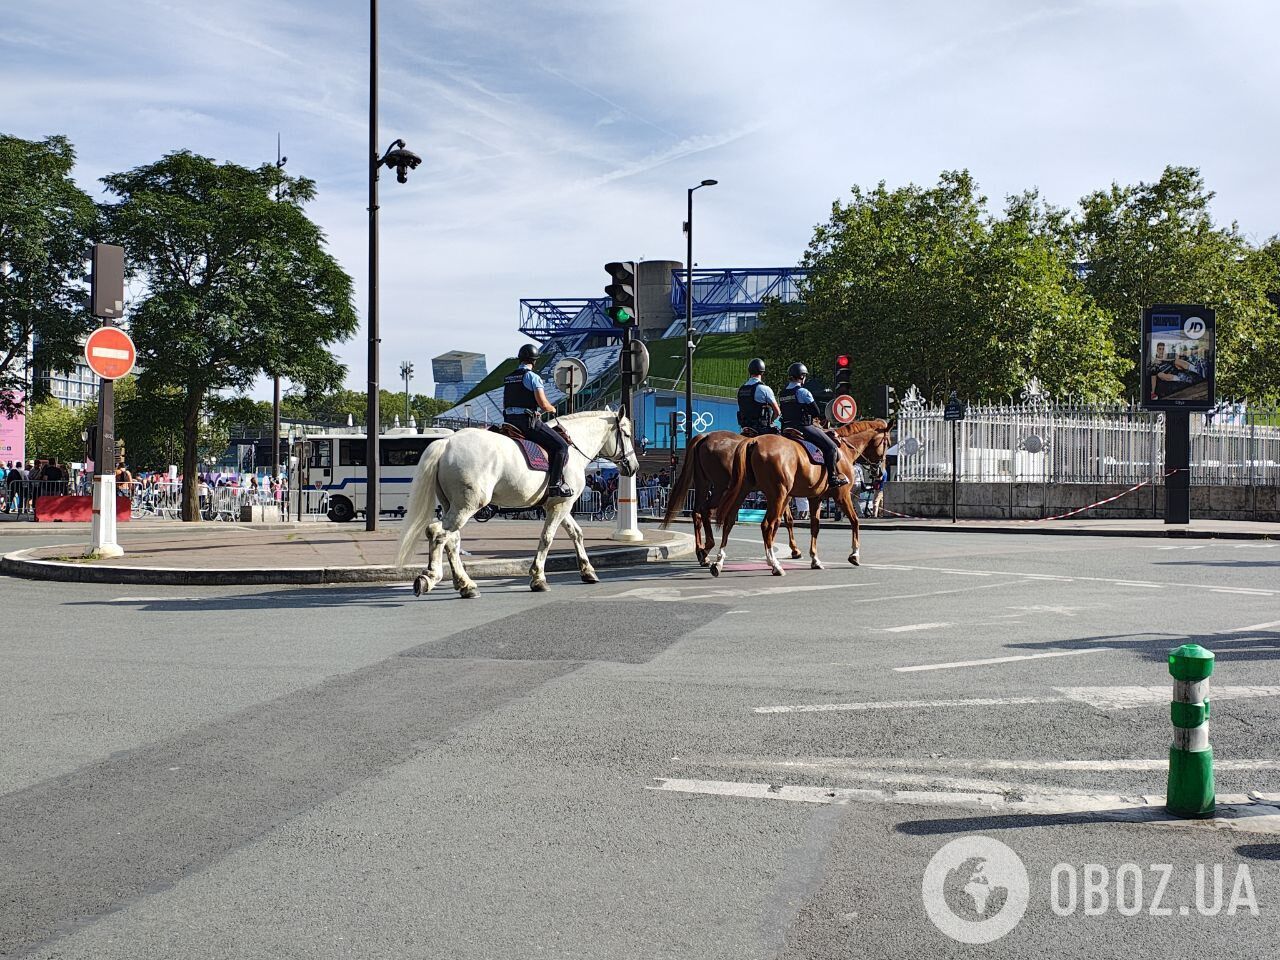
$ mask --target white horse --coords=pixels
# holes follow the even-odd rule
[[[442,579],[441,554],[447,553],[455,587],[465,599],[479,596],[478,587],[466,572],[460,558],[460,530],[477,511],[489,504],[506,508],[533,508],[544,502],[548,474],[530,470],[518,445],[509,438],[488,430],[469,428],[431,444],[423,454],[414,478],[396,565],[405,566],[424,530],[430,546],[429,566],[414,581],[415,595],[430,591]],[[573,496],[545,501],[546,520],[529,574],[533,591],[546,591],[545,560],[557,528],[563,523],[573,541],[583,582],[594,583],[599,579],[588,558],[581,529],[570,512],[585,486],[585,467],[599,455],[617,461],[624,476],[632,476],[639,470],[629,419],[609,409],[571,414],[558,419],[572,441],[563,479],[573,489]],[[442,521],[435,521],[437,503],[443,508]]]

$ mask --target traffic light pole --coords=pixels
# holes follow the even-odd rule
[[[618,541],[633,542],[644,540],[638,527],[637,476],[628,477],[619,472],[616,526],[611,538]],[[620,412],[632,420],[634,441],[634,421],[632,417],[631,380],[633,373],[632,339],[634,332],[631,325],[622,328],[622,347],[620,355]]]

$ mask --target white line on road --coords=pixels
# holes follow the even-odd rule
[[[1068,814],[1085,815],[1103,822],[1140,822],[1169,826],[1269,834],[1280,833],[1280,794],[1219,795],[1217,815],[1211,819],[1185,820],[1166,813],[1162,796],[1087,795],[1062,793],[1029,793],[1018,799],[1003,793],[874,789],[659,778],[649,790],[759,800],[781,800],[804,803],[846,805],[857,802],[903,805],[943,805],[978,808],[1013,814]]]
[[[1024,705],[1067,702],[1066,697],[1009,697],[1005,698],[983,698],[901,701],[890,701],[757,707],[754,713],[793,713],[855,711],[946,707]]]
[[[1016,577],[1022,580],[1069,582],[1092,582],[1114,584],[1132,584],[1136,582],[1120,578],[1056,575],[1003,571],[988,571],[990,575]],[[913,565],[864,563],[863,566],[869,569],[881,569],[946,573],[955,573],[954,568],[942,568]],[[1220,590],[1228,589],[1216,585],[1178,582],[1163,582],[1157,585],[1164,587],[1179,587],[1193,589]],[[1280,594],[1280,590],[1240,588],[1233,588],[1234,591],[1263,596],[1273,596]]]
[[[1146,705],[1170,702],[1170,688],[1168,684],[1156,686],[1066,687],[1054,687],[1058,692],[1073,700],[1088,703],[1101,710],[1115,710],[1130,709]],[[1270,686],[1218,686],[1210,688],[1209,699],[1213,702],[1235,699],[1262,698],[1280,696],[1280,687]]]
[[[1268,622],[1241,627],[1227,629],[1219,632],[1221,634],[1239,633],[1250,632],[1256,630],[1265,630],[1276,627],[1280,627],[1280,621],[1272,621]]]
[[[1060,651],[974,660],[933,664],[927,664],[893,668],[895,672],[914,672],[971,667],[1029,660],[1079,655],[1092,653],[1105,652],[1112,648],[1096,647],[1080,650]]]
[[[880,628],[883,632],[898,633],[932,629],[944,628],[952,625],[947,622],[931,622],[929,623],[922,623],[905,625],[896,627]]]
[[[977,772],[1041,771],[1094,772],[1167,770],[1168,758],[1143,759],[1083,760],[1039,760],[936,758],[859,758],[819,757],[804,761],[783,761],[763,763],[757,760],[730,760],[733,766],[766,766],[772,769],[802,768],[832,770],[848,769],[869,770],[933,770]],[[1280,759],[1215,759],[1215,769],[1244,771],[1257,770],[1280,770]]]

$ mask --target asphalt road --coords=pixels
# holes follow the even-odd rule
[[[0,956],[55,958],[713,958],[1273,956],[1280,927],[1280,837],[1265,819],[1224,830],[1184,823],[1108,822],[1071,807],[1163,792],[1169,738],[1167,649],[1192,639],[1218,653],[1211,727],[1219,794],[1280,793],[1280,543],[869,531],[859,569],[843,563],[848,533],[825,534],[826,571],[789,563],[785,579],[767,574],[753,528],[739,528],[725,575],[715,580],[691,563],[607,572],[597,587],[557,575],[548,594],[531,594],[523,581],[486,582],[481,600],[464,602],[447,589],[416,601],[405,587],[191,589],[48,584],[0,578],[6,627],[0,640]],[[974,947],[946,936],[927,916],[921,888],[928,863],[946,843],[966,836],[998,839],[1022,860],[1028,877],[1025,916],[1000,940]],[[997,862],[964,858],[943,874],[942,896],[964,931],[1008,913],[1017,893]],[[0,528],[0,551],[41,543]],[[1222,906],[1214,911],[1215,865],[1221,865]]]

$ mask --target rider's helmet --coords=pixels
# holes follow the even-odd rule
[[[751,376],[756,376],[763,375],[766,370],[765,360],[759,358],[754,358],[749,362],[748,371]]]
[[[518,351],[518,360],[521,362],[529,362],[536,361],[540,355],[537,346],[533,344],[523,344]]]
[[[793,380],[807,377],[809,373],[806,366],[802,363],[796,362],[791,364],[788,370],[788,377]]]

